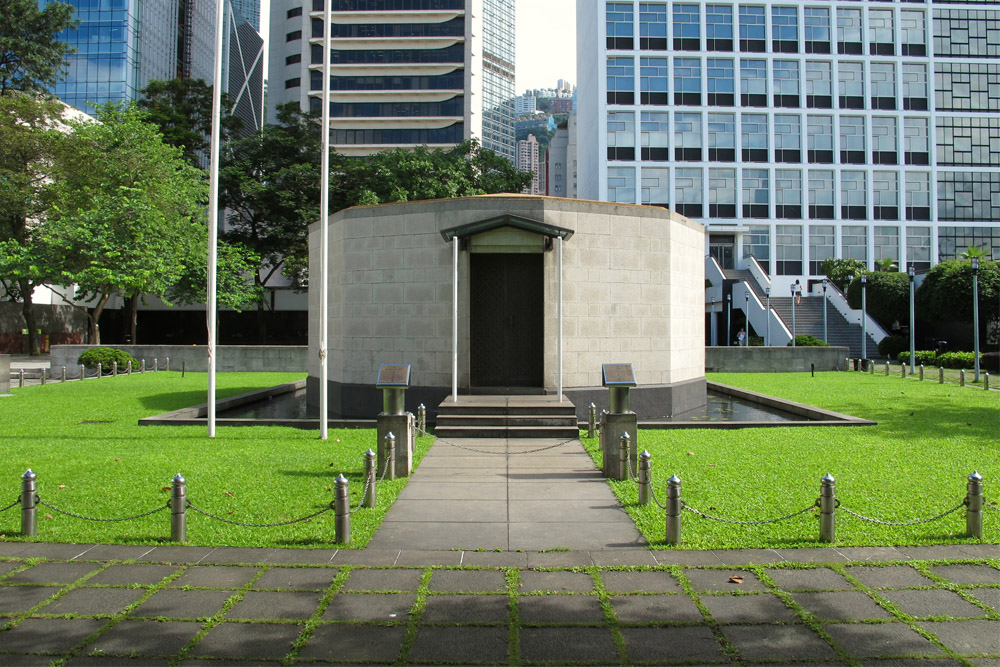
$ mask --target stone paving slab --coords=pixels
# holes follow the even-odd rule
[[[859,591],[840,591],[832,592],[797,593],[792,595],[794,601],[821,620],[838,620],[842,621],[893,618],[891,614],[872,600],[867,594]]]
[[[958,617],[979,617],[984,616],[986,612],[982,609],[960,597],[957,593],[948,590],[938,589],[936,590],[880,590],[878,595],[899,606],[903,612],[915,617],[947,616]]]

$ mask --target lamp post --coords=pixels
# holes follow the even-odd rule
[[[866,297],[867,275],[863,272],[860,277],[862,292],[862,309],[861,328],[862,332],[861,349],[862,369],[864,369],[865,363],[867,356],[867,326],[866,303]]]
[[[915,270],[911,263],[907,268],[907,272],[909,280],[909,319],[910,351],[910,374],[913,375],[915,368],[915,321],[914,298],[914,288]]]
[[[770,316],[771,312],[770,305],[770,299],[771,289],[769,286],[765,288],[766,302],[766,317],[765,340],[765,346],[770,346]]]
[[[974,381],[978,382],[980,378],[979,341],[979,322],[978,299],[978,281],[979,261],[979,257],[973,257],[971,261],[973,273],[973,315],[974,337]]]
[[[790,288],[792,297],[791,301],[792,307],[792,347],[796,347],[796,327],[795,304],[796,287],[793,283]]]
[[[828,280],[824,277],[822,281],[823,299],[823,338],[824,342],[828,343],[827,316],[827,298]]]
[[[746,328],[744,342],[744,346],[749,346],[749,331],[750,327],[749,316],[749,285],[747,285],[747,290],[745,293],[745,308],[744,308],[746,324]]]
[[[732,338],[731,331],[731,316],[732,296],[731,292],[727,294],[727,309],[726,330],[727,346],[730,346]]]
[[[717,337],[717,321],[715,317],[715,312],[716,298],[712,296],[710,311],[710,321],[711,343],[714,347],[718,344]]]

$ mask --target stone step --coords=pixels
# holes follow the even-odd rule
[[[439,426],[434,429],[434,435],[438,438],[448,439],[459,438],[554,438],[566,440],[579,438],[579,431],[578,427],[531,425],[519,426]]]
[[[508,427],[513,426],[559,426],[575,428],[578,422],[575,414],[563,415],[485,415],[463,414],[458,415],[438,414],[436,421],[436,427],[479,426],[485,427],[490,426]]]
[[[496,405],[461,402],[452,404],[445,402],[438,406],[438,415],[519,415],[530,416],[534,415],[553,416],[575,416],[575,408],[572,403],[553,403],[549,405],[534,403],[515,403],[508,405]]]

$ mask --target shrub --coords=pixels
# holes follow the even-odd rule
[[[924,365],[930,367],[938,365],[937,363],[937,352],[933,350],[915,350],[915,365],[923,364]],[[908,364],[909,362],[909,351],[907,350],[899,353],[897,358],[901,363]]]
[[[909,315],[909,280],[907,274],[901,273],[868,272],[866,293],[867,313],[887,330],[891,329],[893,323],[905,321]],[[856,310],[862,307],[862,288],[859,280],[852,280],[847,288],[846,295],[849,305]]]
[[[883,338],[878,345],[878,351],[880,355],[890,358],[898,358],[902,360],[900,354],[906,350],[908,360],[909,337],[900,335],[894,335]]]
[[[951,369],[969,369],[973,368],[974,362],[974,353],[970,352],[945,352],[937,357],[936,365]]]
[[[981,354],[980,359],[980,365],[982,370],[992,373],[1000,373],[1000,352],[989,352]]]
[[[124,371],[130,360],[134,369],[139,369],[139,363],[136,359],[126,352],[119,349],[107,347],[95,347],[85,351],[77,358],[77,363],[92,369],[100,363],[103,370],[108,372],[112,369],[113,363],[117,361],[119,369]]]
[[[830,346],[827,342],[808,335],[797,335],[795,338],[795,343],[797,347],[820,346]],[[786,345],[791,346],[791,341]]]
[[[855,274],[861,272],[868,272],[864,261],[853,259],[836,259],[830,258],[823,261],[820,268],[821,272],[827,276],[842,292],[846,292],[848,284],[852,281]]]

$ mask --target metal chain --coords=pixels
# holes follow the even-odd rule
[[[348,509],[348,514],[353,515],[364,506],[365,500],[371,481],[370,476],[365,475],[365,482],[364,486],[359,502],[358,506],[352,510]],[[388,465],[386,465],[387,470]],[[388,464],[388,460],[386,463]]]
[[[815,503],[803,509],[781,517],[771,519],[746,521],[727,519],[707,514],[696,509],[684,503],[682,508],[695,514],[705,518],[725,523],[745,525],[757,525],[775,523],[793,518],[810,511],[819,505],[818,499]]]
[[[986,507],[992,509],[996,511],[1000,511],[1000,504],[995,503],[991,501],[988,501],[984,503],[985,508]]]
[[[15,501],[0,510],[0,514],[6,511],[11,509],[17,505],[20,504],[21,500],[19,496]]]
[[[388,470],[389,464],[389,458],[387,455],[384,465],[383,470],[379,479],[377,483],[382,483],[386,476]]]
[[[957,511],[967,504],[964,500],[953,508],[929,518],[903,522],[892,522],[884,521],[864,516],[845,507],[841,506],[841,509],[847,513],[859,519],[880,525],[893,526],[912,526],[931,522],[942,518]]]
[[[531,450],[512,452],[501,452],[480,450],[458,444],[451,441],[440,439],[438,441],[464,450],[476,453],[492,455],[521,455],[530,454],[557,448],[576,441],[576,438],[570,440],[566,440],[553,445],[546,446]]]
[[[233,525],[256,528],[265,528],[285,526],[309,520],[326,512],[335,510],[333,501],[325,508],[307,516],[283,522],[261,524],[240,522],[227,519],[214,515],[195,506],[188,500],[187,506],[194,511],[213,519]]]
[[[659,507],[665,511],[668,509],[665,505],[660,502],[656,494],[655,489],[655,482],[654,484],[651,478],[649,486],[651,493],[652,498]]]
[[[167,504],[149,511],[133,516],[118,518],[100,518],[88,517],[64,510],[58,508],[48,503],[36,496],[36,502],[58,513],[80,519],[97,522],[120,522],[133,520],[145,517],[159,512],[168,509],[169,505]]]
[[[626,458],[627,466],[629,475],[633,481],[635,481],[638,485],[638,479],[637,475],[633,470],[631,462],[631,457],[629,454]]]

